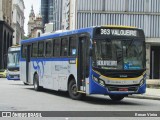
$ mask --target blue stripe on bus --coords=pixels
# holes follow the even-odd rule
[[[31,58],[31,61],[65,61],[76,60],[76,58]],[[26,59],[21,58],[20,61],[26,61]]]

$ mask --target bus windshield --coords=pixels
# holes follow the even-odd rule
[[[104,69],[110,69],[129,70],[135,70],[144,69],[145,67],[145,43],[143,40],[137,39],[128,39],[124,40],[122,39],[118,39],[112,40],[108,39],[102,40],[95,40],[93,44],[93,52],[94,50],[93,57],[93,66],[96,67]]]
[[[19,51],[15,51],[13,52],[9,52],[8,55],[8,66],[7,64],[8,68],[12,68],[19,67],[19,62],[20,52]]]

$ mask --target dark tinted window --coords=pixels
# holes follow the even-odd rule
[[[33,43],[32,46],[32,55],[31,56],[33,57],[37,57],[38,46],[37,43]]]
[[[77,41],[76,37],[70,37],[69,40],[69,56],[76,56],[77,54]]]
[[[55,39],[54,46],[54,56],[56,57],[60,56],[60,52],[61,40],[59,39]]]
[[[44,42],[39,42],[38,45],[38,57],[43,57],[44,55]]]
[[[66,38],[62,38],[61,51],[61,56],[68,56],[68,39]]]
[[[22,45],[22,50],[21,54],[22,58],[26,58],[27,50],[27,46],[26,45]]]
[[[52,54],[54,57],[55,45],[55,40],[53,38],[52,45],[53,46],[52,51],[53,53]]]
[[[46,44],[46,49],[45,53],[46,57],[51,57],[52,55],[52,41],[50,40],[51,41],[47,41]]]

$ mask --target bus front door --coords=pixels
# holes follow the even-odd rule
[[[86,78],[90,77],[89,76],[89,38],[86,36],[82,37],[79,37],[78,53],[78,74],[77,72],[78,79],[77,83],[78,87],[78,90],[83,91],[85,92],[86,90],[85,88]]]

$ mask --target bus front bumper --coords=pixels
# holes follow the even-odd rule
[[[108,86],[102,86],[96,82],[94,81],[90,81],[91,86],[90,89],[90,94],[99,94],[110,95],[114,94],[125,95],[138,94],[142,94],[146,92],[146,83],[142,84],[144,85],[138,86],[139,85],[135,86],[134,85],[132,86],[133,85],[127,86],[113,86],[111,87],[110,85],[110,89]]]
[[[10,80],[20,80],[20,75],[16,74],[18,75],[7,75],[7,79]]]

